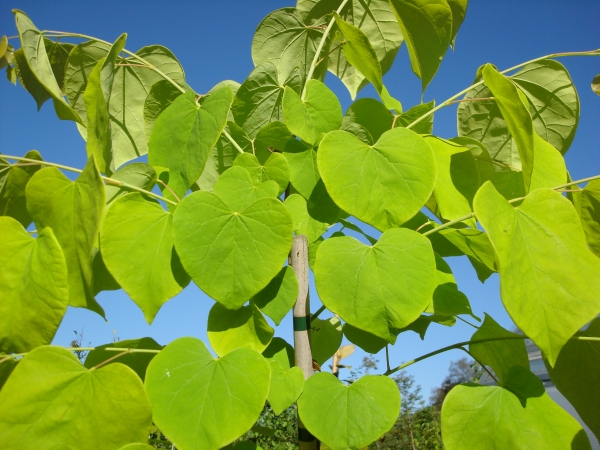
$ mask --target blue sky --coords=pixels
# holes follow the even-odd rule
[[[83,33],[113,42],[123,31],[128,33],[127,49],[134,51],[145,45],[161,44],[169,48],[178,58],[185,70],[188,83],[198,92],[205,92],[222,79],[233,79],[241,83],[253,68],[250,51],[254,30],[265,15],[278,8],[294,5],[290,2],[271,0],[238,0],[170,2],[151,0],[143,1],[65,1],[3,0],[0,5],[0,34],[16,35],[11,7],[24,10],[39,28]],[[503,69],[536,57],[557,52],[589,50],[600,47],[600,5],[597,0],[501,0],[472,0],[464,23],[458,35],[455,52],[449,51],[433,81],[425,93],[425,101],[435,100],[439,103],[471,84],[477,68],[483,63],[490,62]],[[74,337],[73,330],[84,331],[84,344],[99,345],[110,342],[115,338],[126,339],[151,336],[163,345],[180,336],[196,336],[206,341],[206,323],[208,311],[213,302],[192,283],[186,290],[163,307],[152,326],[147,325],[141,312],[123,291],[101,293],[97,298],[107,312],[108,322],[86,310],[70,308],[55,338],[56,345],[68,345]],[[73,123],[58,120],[49,101],[38,113],[34,100],[23,88],[0,80],[0,153],[23,155],[31,149],[38,149],[46,160],[82,168],[86,160],[85,145]],[[567,165],[574,180],[600,174],[600,98],[591,92],[590,83],[594,75],[600,73],[600,57],[577,57],[560,59],[569,70],[580,96],[581,114],[577,135],[566,157]],[[500,303],[498,276],[494,275],[482,285],[465,257],[449,259],[460,289],[469,297],[474,312],[482,317],[485,310],[507,329],[514,325]],[[433,325],[423,343],[415,333],[403,333],[389,354],[393,366],[443,346],[469,339],[474,330],[461,322],[451,329]],[[411,70],[405,45],[399,51],[394,66],[384,79],[389,91],[403,103],[405,109],[420,102],[420,82]],[[462,353],[454,350],[411,366],[409,371],[423,387],[425,396],[444,379],[450,361],[463,357]],[[435,115],[434,134],[446,138],[456,137],[456,106],[445,108]],[[330,73],[325,81],[336,92],[345,111],[351,102],[345,87]],[[289,315],[275,333],[292,342],[291,321]],[[346,364],[357,366],[363,353],[358,351]],[[314,311],[319,306],[314,286],[310,291]],[[367,87],[358,96],[376,97],[373,88]],[[380,368],[384,369],[385,355],[379,354]]]

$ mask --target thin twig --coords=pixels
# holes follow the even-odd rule
[[[482,101],[495,100],[495,97],[485,97],[483,98],[475,98],[463,99],[455,100],[447,102],[448,105],[451,104],[466,102]]]
[[[491,378],[495,380],[496,384],[499,384],[499,381],[491,372],[486,366],[486,365],[480,362],[477,358],[473,356],[471,352],[469,352],[466,348],[462,347],[460,349],[464,351],[472,358],[489,374]]]
[[[165,202],[175,206],[177,203],[171,200],[149,191],[127,183],[109,178],[101,175],[100,177],[104,182],[127,189],[137,191],[154,198]],[[31,165],[37,165],[54,167],[65,170],[77,173],[82,173],[83,170],[59,164],[43,161],[39,161],[27,158],[1,154],[0,158],[4,158],[14,160],[35,163]]]
[[[311,315],[310,319],[311,321],[317,318],[322,312],[326,310],[326,309],[325,305],[322,305],[315,313]]]
[[[342,46],[348,42],[344,40],[344,41],[341,42],[332,49],[323,57],[317,62],[316,61],[315,66],[317,66],[322,62],[338,48],[341,46]]]
[[[476,329],[477,329],[481,328],[477,326],[464,319],[457,315],[456,318],[467,324]]]
[[[97,369],[124,355],[131,353],[130,349],[127,350],[103,361],[91,368],[90,371],[96,370]]]
[[[174,197],[177,201],[178,202],[182,201],[180,199],[174,191],[163,181],[159,179],[157,181],[167,189]]]
[[[426,236],[438,232],[442,229],[446,228],[469,219],[475,217],[475,213],[471,213],[440,225],[437,227],[424,233],[422,233]],[[600,179],[600,174],[595,176],[582,179],[578,180],[555,187],[549,189],[555,190],[559,190],[569,186],[580,184],[598,179]],[[525,199],[527,197],[519,197],[514,199],[508,200],[508,203],[516,203]]]
[[[306,89],[307,81],[311,79],[313,75],[316,65],[328,36],[335,22],[335,17],[332,17],[324,32],[317,48],[315,54],[311,63],[309,69],[303,89],[301,95],[301,99],[305,101],[306,95]],[[339,15],[345,6],[348,0],[343,0],[342,2],[336,11]]]
[[[394,114],[393,123],[392,121],[391,129],[394,129],[395,126],[398,118],[400,116],[396,114]]]
[[[524,62],[500,72],[502,75],[512,71],[532,63],[543,60],[553,58],[571,56],[600,56],[600,49],[595,49],[595,50],[579,52],[569,52],[550,54]],[[446,107],[461,96],[467,93],[474,88],[484,84],[484,80],[483,79],[456,94],[424,114],[405,127],[411,129],[418,123],[425,119],[444,107]]]

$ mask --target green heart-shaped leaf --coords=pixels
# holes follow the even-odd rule
[[[352,449],[363,449],[390,430],[398,418],[400,407],[400,393],[394,381],[389,377],[366,375],[348,387],[330,373],[318,373],[306,380],[303,392],[298,401],[298,409],[301,420],[309,431],[333,450]]]
[[[295,70],[299,70],[300,79],[307,79],[307,75],[318,45],[322,38],[324,31],[319,27],[308,27],[304,22],[298,11],[294,8],[283,8],[274,11],[265,17],[257,27],[252,44],[252,58],[255,66],[268,61],[275,65],[280,75],[279,82],[283,82]],[[316,70],[324,75],[326,67],[322,67]]]
[[[209,312],[207,334],[211,345],[214,350],[219,356],[223,356],[238,348],[247,348],[255,351],[261,353],[267,348],[275,331],[271,328],[258,308],[252,304],[240,308],[236,310],[230,310],[218,303],[215,303]]]
[[[228,308],[237,309],[266,286],[280,270],[286,259],[292,243],[292,223],[291,218],[284,205],[276,198],[261,198],[244,209],[231,210],[216,194],[200,191],[187,196],[179,205],[174,213],[173,232],[176,248],[184,267],[198,286],[210,296]]]
[[[311,78],[306,85],[306,97],[304,102],[292,88],[286,87],[283,99],[283,113],[286,125],[289,131],[311,145],[317,144],[325,133],[339,129],[342,122],[342,108],[336,95],[324,83]]]
[[[238,156],[235,160],[233,165],[243,167],[250,173],[251,177],[256,184],[270,180],[276,181],[279,186],[279,193],[284,192],[288,185],[290,177],[290,170],[289,165],[285,157],[280,153],[272,153],[266,161],[262,164],[258,161],[257,157],[250,153],[245,153]]]
[[[15,353],[26,352],[38,346],[50,344],[66,312],[69,303],[66,261],[60,246],[53,233],[51,228],[45,228],[35,240],[27,233],[20,223],[9,217],[0,217],[0,246],[3,250],[0,254],[0,308],[0,353]]]
[[[98,450],[116,450],[129,443],[146,443],[152,422],[152,408],[141,381],[132,370],[121,364],[112,364],[96,369],[85,369],[71,351],[58,347],[42,346],[32,351],[20,362],[0,392],[0,440],[5,448],[23,449],[59,448],[69,450],[88,448],[91,442]]]
[[[395,128],[384,133],[372,147],[368,145],[349,133],[342,131],[335,131],[327,134],[321,142],[317,156],[319,172],[331,197],[341,209],[382,231],[399,226],[414,216],[431,196],[436,178],[436,166],[433,152],[425,140],[414,132],[404,128]]]
[[[515,208],[498,193],[490,182],[486,182],[480,189],[475,197],[474,206],[478,219],[486,230],[497,254],[500,278],[501,295],[504,306],[517,326],[543,350],[551,365],[555,362],[560,350],[572,335],[600,313],[600,297],[595,293],[600,292],[600,261],[587,247],[578,216],[571,202],[553,190],[538,189],[530,193],[519,207]]]
[[[272,121],[282,121],[283,117],[281,105],[285,86],[289,86],[299,93],[302,85],[302,78],[298,69],[292,70],[282,85],[278,80],[278,70],[272,62],[266,61],[257,65],[237,91],[235,100],[232,107],[232,112],[236,123],[252,138],[256,137],[259,131]]]
[[[189,277],[183,269],[174,248],[172,233],[172,215],[166,211],[156,202],[147,200],[140,193],[132,193],[115,200],[111,205],[105,216],[100,236],[103,259],[108,269],[118,283],[142,310],[148,323],[152,323],[159,310],[165,302],[179,293],[189,282]]]
[[[241,436],[256,422],[263,408],[269,388],[270,372],[269,363],[259,354],[249,349],[239,348],[218,359],[214,359],[202,341],[192,338],[181,338],[172,342],[152,360],[147,370],[145,386],[153,406],[153,419],[156,424],[172,441],[177,447],[193,450],[209,450],[221,448]]]
[[[213,192],[228,206],[233,210],[239,210],[244,209],[260,198],[270,197],[277,198],[279,191],[279,187],[276,182],[270,180],[263,183],[252,179],[248,170],[242,167],[232,167],[221,175],[214,187]]]
[[[67,263],[69,287],[69,305],[76,307],[84,307],[96,312],[103,316],[104,312],[93,296],[92,264],[92,255],[104,210],[105,202],[104,183],[92,158],[91,157],[80,175],[74,183],[54,167],[45,168],[35,173],[26,188],[27,208],[36,225],[38,232],[50,226],[63,251]]]
[[[346,322],[391,342],[395,335],[392,329],[405,327],[417,319],[430,303],[436,284],[436,266],[434,254],[428,239],[420,234],[408,229],[401,228],[385,231],[375,245],[367,246],[350,237],[340,237],[327,239],[319,247],[314,271],[317,289],[322,302],[328,309],[337,314]]]
[[[442,432],[444,447],[449,450],[469,449],[480,450],[493,448],[504,449],[519,449],[524,448],[590,450],[589,440],[578,422],[548,396],[540,380],[527,370],[517,366],[511,373],[511,378],[506,388],[495,386],[485,386],[470,384],[455,386],[445,398],[441,413]]]
[[[196,102],[193,91],[180,96],[157,118],[149,143],[149,163],[155,167],[169,168],[169,176],[168,185],[180,199],[200,176],[206,164],[209,154],[217,142],[227,120],[227,116],[233,100],[233,93],[230,87],[225,86],[213,92],[200,106]],[[173,200],[173,194],[166,188],[164,194]]]
[[[254,296],[251,300],[264,314],[268,316],[278,325],[291,309],[297,300],[298,290],[298,282],[292,266],[286,266],[271,280],[267,286]]]

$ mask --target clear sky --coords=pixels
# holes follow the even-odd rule
[[[293,5],[291,1],[268,0],[126,1],[103,0],[69,1],[1,0],[0,5],[0,35],[16,35],[11,8],[24,10],[39,28],[83,33],[113,42],[123,31],[129,34],[126,47],[133,51],[150,44],[161,44],[173,51],[185,69],[188,83],[198,92],[204,93],[220,80],[231,79],[242,82],[253,68],[250,50],[254,30],[264,16],[276,9]],[[449,51],[425,95],[425,102],[434,99],[439,103],[470,85],[479,66],[490,61],[502,70],[533,58],[557,52],[590,50],[600,47],[600,2],[596,0],[471,0],[465,21],[458,35],[455,52]],[[150,336],[163,345],[180,336],[195,336],[206,341],[207,314],[213,302],[193,284],[164,306],[151,326],[147,325],[140,310],[122,291],[101,293],[97,298],[106,311],[108,322],[88,310],[70,308],[55,338],[54,344],[67,346],[74,337],[73,330],[84,331],[84,344],[99,345],[113,341]],[[82,168],[86,159],[85,145],[73,123],[58,120],[49,101],[38,114],[33,98],[20,86],[0,79],[0,152],[20,156],[32,149],[38,149],[46,160]],[[600,58],[596,57],[561,58],[570,72],[580,96],[581,114],[577,135],[565,158],[573,180],[600,174],[600,98],[591,92],[590,83],[594,75],[600,73]],[[506,328],[515,327],[501,305],[497,274],[481,285],[466,257],[449,259],[460,289],[469,297],[474,312],[482,317],[484,310]],[[395,346],[391,348],[391,362],[393,366],[443,346],[469,339],[474,329],[460,322],[452,328],[432,325],[423,343],[413,332],[401,334]],[[403,44],[393,67],[383,79],[389,90],[407,109],[420,101],[420,81],[411,71],[406,48]],[[464,356],[458,351],[443,354],[411,366],[408,372],[415,376],[427,399],[431,388],[441,384],[450,362]],[[446,138],[456,137],[456,107],[448,107],[435,114],[434,134]],[[339,97],[344,110],[352,103],[345,87],[330,73],[325,80]],[[289,314],[275,333],[292,342],[291,320]],[[359,349],[347,364],[359,365],[363,354]],[[310,291],[314,311],[319,305],[314,286]],[[358,96],[375,96],[374,90],[368,86]],[[380,370],[385,368],[385,355],[379,354]]]

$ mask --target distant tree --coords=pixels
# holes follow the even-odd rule
[[[477,382],[480,380],[484,370],[474,361],[470,360],[465,357],[457,361],[451,361],[448,374],[441,384],[441,386],[433,389],[430,398],[431,405],[439,410],[441,407],[446,396],[454,386],[462,383],[473,382]]]

